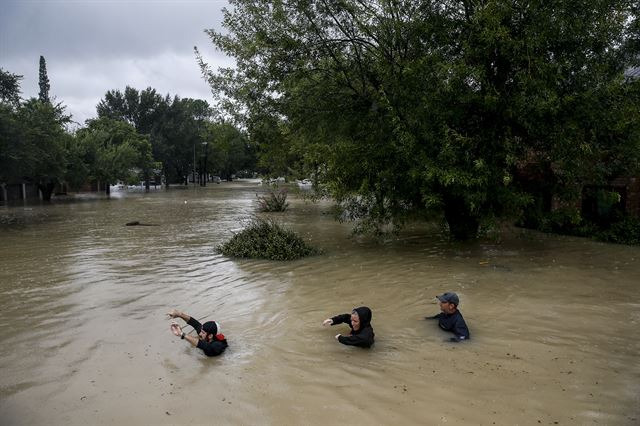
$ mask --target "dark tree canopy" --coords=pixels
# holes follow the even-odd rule
[[[217,173],[230,177],[242,168],[253,170],[255,159],[242,132],[227,123],[214,123],[214,112],[205,100],[163,96],[150,87],[141,91],[128,86],[123,91],[109,90],[97,106],[98,118],[87,120],[84,127],[73,132],[67,127],[71,120],[61,103],[51,104],[48,93],[49,85],[44,58],[40,59],[40,99],[20,100],[20,76],[0,69],[0,188],[3,192],[6,184],[33,183],[40,189],[44,200],[50,200],[55,185],[60,183],[73,190],[79,189],[90,183],[102,183],[108,193],[110,183],[122,181],[133,185],[145,180],[148,190],[152,179],[157,183],[186,182],[189,174],[197,172],[203,184],[205,175]]]
[[[39,95],[38,99],[42,102],[46,102],[46,103],[50,102],[49,94],[50,86],[49,80],[47,75],[47,71],[45,59],[43,56],[40,56],[39,65]]]
[[[637,167],[640,148],[638,140],[638,81],[624,81],[623,72],[637,60],[637,4],[628,0],[530,1],[497,0],[401,1],[289,1],[231,0],[231,8],[225,12],[225,32],[208,31],[215,46],[236,59],[236,68],[213,71],[198,57],[219,103],[232,115],[242,119],[254,142],[270,149],[279,146],[284,155],[293,155],[318,176],[345,210],[345,217],[356,220],[365,229],[379,230],[386,222],[400,227],[408,218],[434,211],[442,211],[455,238],[473,237],[483,219],[518,215],[533,199],[517,182],[518,169],[528,163],[547,164],[558,187],[574,189],[585,180],[602,181]]]
[[[3,104],[13,106],[17,106],[20,100],[20,80],[22,80],[23,76],[11,73],[0,68],[0,103]]]

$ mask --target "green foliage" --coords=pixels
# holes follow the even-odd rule
[[[275,260],[293,260],[319,253],[318,250],[310,246],[300,237],[292,231],[281,226],[274,222],[263,220],[255,219],[242,231],[234,236],[228,241],[220,246],[218,249],[223,255],[231,257],[252,258]]]
[[[0,183],[5,183],[21,175],[20,169],[23,153],[20,147],[21,135],[21,129],[17,120],[16,114],[12,107],[4,103],[0,103]]]
[[[123,92],[116,90],[109,90],[97,106],[98,116],[126,122],[134,126],[139,133],[148,135],[151,143],[153,158],[163,164],[162,169],[167,182],[186,181],[186,177],[196,169],[199,173],[204,172],[203,167],[209,173],[217,174],[226,179],[230,179],[233,174],[242,169],[254,169],[255,159],[246,137],[236,127],[224,122],[213,122],[214,112],[206,101],[195,99],[165,96],[161,97],[152,87],[141,91],[127,86]]]
[[[0,183],[29,180],[38,186],[42,193],[44,200],[49,200],[55,184],[63,180],[66,172],[66,147],[72,137],[65,129],[71,118],[64,113],[65,108],[61,104],[53,105],[50,101],[43,102],[34,98],[21,103],[19,97],[20,90],[19,85],[20,76],[0,70],[0,81],[2,85],[2,98],[0,102]]]
[[[40,102],[46,103],[50,103],[49,93],[50,87],[49,80],[47,74],[46,64],[44,56],[40,56],[39,63],[39,94],[38,98]]]
[[[625,216],[616,219],[612,222],[595,222],[584,217],[580,213],[576,208],[561,208],[549,213],[543,214],[539,214],[537,222],[529,222],[526,227],[533,228],[541,231],[590,238],[600,241],[623,244],[631,244],[636,245],[640,244],[640,218]]]
[[[585,236],[594,230],[585,228],[585,225],[582,217],[578,209],[574,208],[561,208],[552,212],[542,215],[537,228],[542,231],[581,236]]]
[[[513,182],[517,164],[540,160],[551,164],[559,188],[577,188],[586,181],[600,182],[637,168],[640,155],[639,83],[625,81],[622,74],[636,59],[632,40],[638,12],[625,0],[562,0],[557,2],[497,0],[474,2],[445,1],[440,3],[371,1],[307,2],[266,2],[258,0],[235,0],[225,13],[225,32],[207,31],[216,47],[237,60],[236,67],[214,71],[198,56],[201,67],[220,103],[232,117],[241,120],[261,152],[260,160],[280,169],[291,167],[312,171],[344,208],[344,217],[367,225],[362,228],[379,230],[389,223],[399,227],[410,217],[435,210],[443,213],[455,238],[471,238],[484,218],[517,216],[533,199]]]
[[[20,99],[20,81],[23,77],[23,76],[11,73],[0,68],[0,104],[17,107]]]
[[[49,85],[44,58],[40,59],[40,98],[21,102],[19,82],[22,77],[0,69],[0,183],[30,181],[39,185],[45,199],[49,198],[55,184],[65,180],[73,188],[79,188],[90,180],[98,180],[104,183],[113,183],[119,180],[130,182],[160,178],[159,174],[164,172],[167,182],[184,179],[195,167],[201,172],[206,160],[211,164],[206,169],[229,177],[240,169],[253,170],[255,159],[245,135],[230,124],[212,122],[213,113],[207,102],[202,100],[161,97],[152,87],[141,91],[128,87],[123,91],[108,91],[97,107],[98,118],[87,121],[86,126],[71,135],[66,127],[70,120],[61,104],[53,105],[49,100]]]
[[[132,180],[132,176],[135,172],[135,168],[152,168],[151,147],[147,137],[137,133],[133,126],[124,122],[107,118],[100,118],[93,120],[89,120],[87,128],[78,131],[77,136],[83,150],[84,163],[88,165],[90,177],[105,183],[113,183],[119,180],[126,181]]]
[[[273,188],[275,189],[270,189],[266,195],[257,195],[259,211],[264,212],[283,212],[287,209],[289,205],[286,201],[287,197],[287,193],[286,189],[281,189]]]
[[[254,152],[245,135],[235,127],[229,123],[224,122],[218,123],[208,122],[204,124],[203,140],[208,144],[207,159],[208,160],[207,169],[210,172],[218,175],[223,179],[231,180],[231,176],[244,169],[252,169],[255,164]]]
[[[640,245],[640,219],[638,218],[627,217],[620,221],[612,224],[609,228],[596,233],[595,238],[601,241],[624,244]]]
[[[70,118],[64,114],[64,107],[57,105],[53,105],[49,102],[45,103],[32,98],[19,106],[16,112],[17,133],[18,139],[14,141],[14,148],[17,155],[14,165],[8,169],[13,171],[13,179],[31,178],[41,189],[45,200],[49,199],[54,185],[62,180],[66,171],[65,146],[70,137],[65,128]]]

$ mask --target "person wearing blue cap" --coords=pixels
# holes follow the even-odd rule
[[[216,356],[221,354],[229,346],[224,335],[220,333],[220,325],[215,321],[208,321],[202,324],[194,318],[173,308],[167,315],[172,318],[181,318],[198,333],[198,337],[185,334],[179,324],[173,322],[170,327],[172,333],[184,340],[187,340],[191,345],[200,349],[208,356]]]
[[[458,309],[459,302],[459,298],[457,294],[452,292],[447,292],[440,295],[436,296],[439,302],[441,312],[434,316],[424,318],[427,319],[438,319],[438,323],[441,329],[454,333],[454,337],[448,339],[453,342],[458,342],[470,339],[469,330],[461,313]]]

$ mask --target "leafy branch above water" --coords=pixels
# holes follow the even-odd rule
[[[265,195],[257,195],[259,207],[260,212],[283,212],[287,209],[289,204],[286,201],[287,197],[287,193],[286,189],[278,189],[276,186]]]
[[[233,257],[278,260],[293,260],[320,253],[318,249],[310,246],[299,236],[295,232],[280,225],[274,222],[260,219],[254,219],[246,228],[218,247],[219,252],[226,256]]]

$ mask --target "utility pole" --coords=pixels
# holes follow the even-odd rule
[[[195,172],[196,150],[196,146],[194,142],[193,149],[193,177],[194,189],[196,185],[195,178]]]
[[[202,186],[206,186],[206,185],[208,178],[207,164],[208,150],[208,143],[206,142],[204,143],[205,147],[205,152],[203,168],[204,170],[204,177]]]

